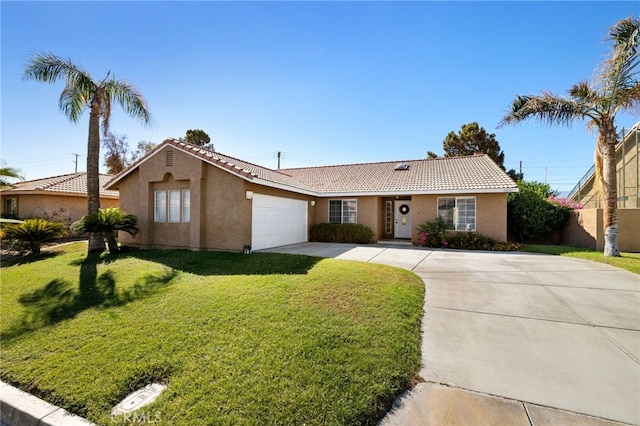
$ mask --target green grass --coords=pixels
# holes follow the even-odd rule
[[[561,245],[534,245],[526,244],[522,250],[527,252],[548,254],[564,256],[605,263],[640,275],[640,253],[622,253],[620,257],[610,257],[604,256],[603,252],[580,247],[567,246]]]
[[[155,380],[169,386],[155,403],[141,409],[141,415],[165,425],[254,424],[376,424],[398,394],[410,386],[420,368],[420,328],[424,291],[423,281],[410,272],[381,265],[299,256],[259,253],[248,255],[234,253],[174,251],[132,251],[115,256],[86,256],[86,245],[77,243],[58,248],[36,260],[2,268],[0,378],[99,424],[111,424],[110,410],[123,396]]]

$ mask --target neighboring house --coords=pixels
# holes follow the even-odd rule
[[[621,139],[616,148],[617,161],[618,231],[618,244],[621,251],[640,252],[640,131],[638,122],[629,132],[622,131]],[[603,217],[603,202],[595,178],[595,169],[593,166],[572,190],[567,198],[581,204],[584,208],[574,211],[568,222],[563,228],[561,234],[561,243],[602,250],[604,246]]]
[[[87,213],[88,203],[86,179],[86,171],[76,173],[20,182],[0,190],[1,203],[3,216],[25,218],[32,218],[36,217],[45,218],[62,222],[66,224],[70,224],[78,220]],[[118,191],[104,189],[105,184],[113,177],[108,175],[100,175],[100,199],[101,207],[118,207]]]
[[[639,142],[640,138],[640,123],[637,123],[631,130],[625,133],[625,129],[621,132],[623,137],[616,147],[617,163],[617,170],[618,208],[640,208],[640,146]],[[576,202],[582,204],[583,208],[603,208],[602,196],[599,191],[595,179],[595,169],[592,165],[592,167],[572,190],[567,198]]]
[[[242,250],[245,245],[251,245],[254,250],[308,241],[310,225],[324,222],[357,223],[371,227],[377,240],[392,239],[419,241],[416,226],[442,215],[452,227],[460,231],[473,231],[502,240],[507,238],[507,193],[517,191],[517,185],[487,155],[405,161],[277,170],[273,170],[179,141],[170,139],[118,174],[105,188],[119,190],[121,209],[139,218],[140,233],[134,238],[121,234],[122,243],[143,247],[178,247],[196,249]]]

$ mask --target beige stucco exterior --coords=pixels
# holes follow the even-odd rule
[[[13,212],[7,212],[6,199],[15,199],[17,210],[16,215],[21,218],[45,218],[61,222],[68,225],[78,220],[87,213],[87,196],[83,194],[53,193],[45,191],[31,191],[28,193],[20,193],[14,192],[6,193],[0,193],[0,200],[2,208],[2,213],[9,215]],[[100,197],[101,208],[118,207],[118,199],[109,197]]]
[[[140,231],[134,238],[122,232],[119,237],[121,242],[128,245],[144,247],[205,249],[220,250],[242,250],[244,245],[251,245],[252,203],[247,197],[247,192],[311,201],[314,197],[252,183],[222,169],[168,146],[149,158],[118,184],[120,192],[120,205],[123,210],[139,217]],[[154,221],[154,196],[156,190],[183,190],[190,189],[190,218],[188,223],[159,223]],[[311,206],[308,211],[308,223],[313,223],[315,209]],[[167,166],[167,151],[172,151],[172,163]]]
[[[604,250],[603,213],[603,209],[583,209],[579,210],[574,210],[570,216],[568,221],[561,231],[561,243],[564,244],[584,247],[599,250]],[[621,251],[632,252],[640,252],[640,209],[627,208],[618,210],[618,246]]]
[[[418,224],[435,220],[437,213],[437,202],[439,195],[331,196],[310,195],[254,182],[251,178],[244,178],[241,172],[230,170],[221,165],[214,165],[169,144],[161,148],[119,179],[111,188],[120,190],[120,207],[128,213],[136,215],[139,219],[140,231],[134,238],[126,234],[120,234],[120,240],[123,244],[151,248],[181,248],[219,250],[242,250],[244,246],[252,244],[252,202],[248,194],[261,194],[307,201],[308,205],[308,225],[329,222],[329,200],[336,199],[344,200],[357,199],[357,223],[370,227],[376,240],[393,239],[393,232],[387,233],[387,222],[386,203],[398,200],[410,200],[412,205],[410,213],[412,230],[411,241],[419,243],[418,231],[414,229]],[[507,193],[461,193],[441,196],[472,196],[476,198],[476,232],[501,240],[507,240],[506,215]],[[154,210],[155,190],[181,190],[190,189],[190,215],[189,222],[178,223],[154,222]]]

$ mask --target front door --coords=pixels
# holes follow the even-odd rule
[[[403,238],[410,239],[412,234],[411,217],[411,200],[395,200],[395,221],[394,238]]]

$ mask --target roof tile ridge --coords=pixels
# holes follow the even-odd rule
[[[78,173],[65,174],[39,178],[35,179],[26,180],[17,182],[17,184],[29,184],[34,183],[38,181],[61,178],[82,173],[85,173],[83,172],[76,172]]]
[[[56,176],[49,178],[44,178],[41,180],[49,179],[53,179],[60,178],[62,179],[55,180],[37,187],[38,189],[45,190],[52,187],[63,183],[68,182],[86,173],[87,172],[75,172],[75,173]]]
[[[172,139],[170,142],[175,146],[176,145],[191,152],[195,155],[203,159],[211,160],[228,169],[235,169],[248,176],[256,177],[256,174],[232,162],[227,161],[223,158],[221,156],[226,158],[253,165],[253,164],[244,161],[231,156],[229,156],[223,153],[210,150],[201,146],[195,145],[184,141]],[[254,165],[257,167],[262,167],[260,166]]]
[[[248,172],[255,176],[255,174],[245,169],[241,169],[237,164],[231,163],[219,157],[222,156],[237,162],[241,162],[254,167],[276,173],[280,174],[284,176],[291,177],[291,176],[281,172],[281,170],[274,169],[247,161],[221,152],[211,150],[183,141],[172,139],[172,141],[178,142],[182,146],[193,151],[205,151],[213,157],[218,157],[217,160],[235,167]]]

